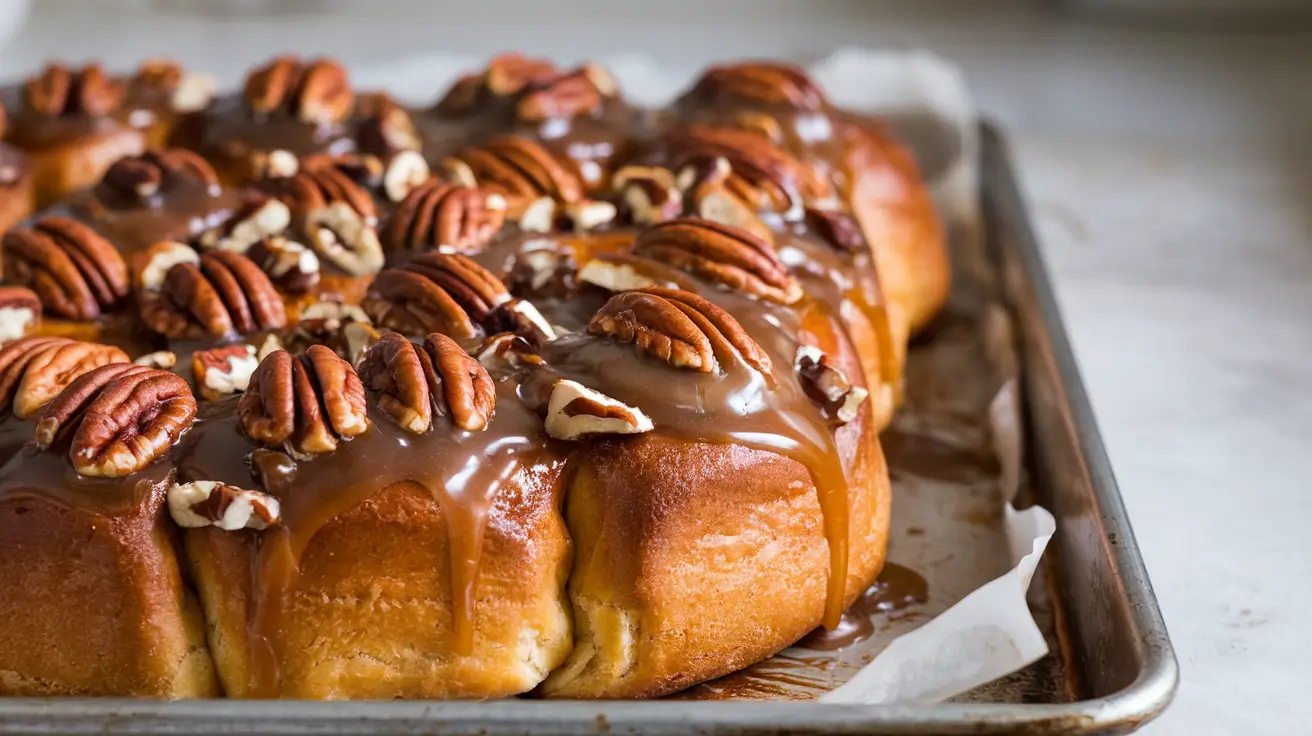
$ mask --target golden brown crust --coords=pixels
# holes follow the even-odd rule
[[[184,587],[160,488],[138,513],[108,519],[34,498],[9,498],[0,502],[0,588],[6,591],[0,602],[0,695],[133,695],[169,698],[216,697],[220,692],[205,644],[200,612],[193,595]]]

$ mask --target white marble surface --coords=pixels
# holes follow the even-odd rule
[[[1180,31],[1161,19],[1147,27],[1061,18],[1035,3],[1015,2],[900,5],[868,2],[802,3],[767,0],[709,3],[680,0],[618,10],[599,0],[577,0],[568,6],[529,3],[289,2],[267,5],[262,22],[196,18],[160,2],[44,2],[28,31],[0,54],[0,72],[12,77],[48,56],[101,57],[123,66],[149,53],[168,53],[231,80],[274,48],[335,54],[360,65],[437,47],[482,53],[518,48],[568,59],[633,49],[691,70],[711,59],[739,56],[815,57],[838,45],[929,47],[962,63],[984,109],[1008,126],[1074,344],[1182,666],[1182,684],[1174,705],[1143,732],[1156,736],[1215,733],[1282,734],[1302,732],[1312,711],[1305,694],[1312,685],[1312,629],[1303,617],[1311,609],[1312,515],[1312,400],[1308,392],[1312,348],[1312,34],[1283,29],[1240,31],[1237,21]],[[145,24],[118,11],[126,7],[165,7],[164,14]]]

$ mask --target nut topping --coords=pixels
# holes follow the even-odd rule
[[[853,216],[839,210],[808,206],[805,209],[805,222],[814,233],[839,250],[848,252],[859,251],[866,247],[866,240],[862,230]]]
[[[254,346],[246,344],[236,344],[193,352],[192,367],[194,382],[201,399],[207,401],[214,401],[228,395],[246,391],[252,375],[259,364]]]
[[[310,249],[285,237],[271,236],[261,240],[250,247],[246,254],[270,279],[285,294],[303,294],[314,288],[320,281],[320,262],[318,256]]]
[[[561,73],[550,61],[525,57],[517,53],[506,53],[490,60],[482,80],[488,91],[497,96],[510,96],[518,93],[527,87],[548,83]]]
[[[648,225],[679,217],[683,211],[683,197],[672,172],[661,167],[625,166],[614,173],[611,182],[612,188],[620,194],[632,221],[640,225]]]
[[[209,336],[219,337],[282,328],[286,323],[286,313],[281,297],[263,271],[246,256],[230,251],[212,251],[193,259],[178,243],[153,246],[154,253],[143,270],[140,300],[142,320],[149,328],[169,338]],[[161,271],[164,275],[157,288],[150,288]]]
[[[710,173],[715,158],[725,158],[733,172],[725,184],[758,212],[776,212],[792,216],[804,202],[827,200],[833,197],[833,188],[812,169],[801,161],[761,136],[749,131],[701,126],[692,126],[672,134],[668,139],[672,169],[680,173],[687,167]]]
[[[168,490],[167,499],[170,515],[178,525],[184,528],[201,528],[211,526],[228,531],[247,529],[262,530],[280,523],[280,505],[277,499],[265,493],[243,489],[215,481],[195,481],[188,483],[175,484]]]
[[[82,321],[93,320],[118,305],[128,293],[129,280],[126,263],[113,245],[85,225],[70,219],[59,217],[44,217],[30,227],[10,230],[3,238],[4,272],[9,280],[31,288],[48,311],[65,318]]]
[[[373,199],[369,192],[351,177],[353,159],[346,159],[339,165],[310,162],[290,177],[271,177],[261,180],[257,185],[280,199],[288,206],[319,256],[351,275],[358,276],[375,273],[383,266],[383,255],[377,232],[377,214]]]
[[[493,308],[511,298],[505,285],[490,272],[468,257],[459,254],[434,252],[418,256],[402,267],[386,269],[375,279],[361,305],[375,324],[410,335],[418,335],[439,332],[460,341],[482,336],[481,324]]]
[[[422,142],[408,112],[386,93],[370,93],[361,96],[357,103],[356,116],[362,119],[359,125],[358,139],[360,150],[386,159],[394,157],[405,151],[417,151],[422,147]]]
[[[360,367],[360,375],[367,388],[379,394],[379,406],[401,427],[414,434],[423,434],[432,427],[434,417],[449,416],[456,427],[469,431],[485,430],[495,410],[496,390],[491,378],[484,367],[453,340],[437,332],[426,337],[422,345],[417,345],[396,333],[388,333],[366,352]]]
[[[672,365],[702,372],[717,372],[724,363],[740,360],[773,381],[771,360],[734,318],[718,306],[696,295],[682,290],[649,287],[641,290],[622,293],[611,298],[595,315],[588,325],[588,333],[632,343],[649,354]]]
[[[506,200],[502,195],[434,180],[430,180],[413,190],[399,205],[384,235],[384,241],[389,250],[413,251],[433,249],[439,246],[450,246],[459,252],[479,252],[503,226],[506,210]]]
[[[818,404],[826,418],[844,424],[851,422],[858,416],[859,409],[868,396],[866,388],[852,385],[842,370],[832,365],[827,355],[814,346],[800,345],[793,365],[802,387],[808,397]]]
[[[27,363],[13,399],[13,414],[21,419],[31,416],[54,399],[76,378],[97,368],[113,363],[128,363],[127,353],[116,347],[88,342],[64,342],[51,345],[35,353]]]
[[[543,196],[565,204],[576,202],[583,197],[583,183],[577,171],[569,164],[556,158],[540,144],[522,136],[511,135],[493,138],[480,147],[467,149],[446,160],[443,167],[458,177],[471,176],[476,186],[502,194],[507,198],[510,217],[517,220],[530,203]]]
[[[483,325],[488,334],[510,333],[522,338],[531,345],[537,347],[548,341],[556,339],[556,331],[531,302],[520,299],[511,299],[493,308],[483,321]]]
[[[345,71],[341,65],[331,60],[319,59],[305,64],[293,57],[284,56],[276,59],[249,75],[245,83],[244,98],[251,111],[259,115],[266,115],[281,111],[309,124],[322,126],[342,121],[350,114],[354,101],[354,96]]]
[[[629,406],[571,380],[561,379],[553,386],[544,425],[549,435],[558,439],[573,440],[600,434],[636,434],[653,430],[653,423],[640,409]]]
[[[360,435],[368,429],[368,423],[363,386],[354,368],[326,347],[315,344],[301,356],[294,356],[285,351],[275,351],[264,359],[251,377],[250,385],[239,401],[238,407],[243,429],[250,439],[265,448],[286,450],[293,458],[305,459],[313,455],[333,452],[341,441]]]
[[[169,351],[157,351],[144,354],[131,361],[135,365],[143,366],[163,370],[170,370],[176,365],[178,358],[175,352]]]
[[[115,363],[100,367],[76,379],[46,408],[36,426],[35,442],[42,449],[49,449],[57,442],[69,441],[69,456],[75,470],[85,476],[121,477],[142,470],[167,451],[190,426],[195,417],[197,405],[186,382],[175,374],[127,363]]]
[[[0,286],[0,343],[11,341],[21,337],[40,323],[41,303],[36,293],[29,289],[17,286]]]
[[[605,96],[594,80],[597,74],[590,75],[583,69],[557,77],[546,83],[531,84],[516,104],[516,116],[521,122],[538,123],[555,119],[567,119],[586,114],[595,114],[600,108]],[[613,85],[613,80],[609,80],[609,84]]]
[[[406,150],[398,153],[389,160],[382,178],[382,188],[389,201],[398,203],[403,201],[416,189],[429,180],[431,172],[425,159],[418,151]]]
[[[794,304],[804,295],[801,286],[789,273],[770,244],[745,230],[702,219],[682,218],[655,225],[642,233],[631,250],[634,255],[651,258],[725,287],[783,304]]]
[[[659,261],[625,253],[599,254],[587,262],[579,272],[578,281],[616,293],[636,290],[650,286],[660,286],[695,291],[695,284],[679,271]]]
[[[206,248],[215,248],[243,253],[256,243],[268,237],[283,234],[291,225],[291,212],[286,203],[273,197],[262,195],[247,200],[218,228],[207,231],[200,236],[200,244]]]
[[[101,191],[122,201],[137,204],[151,204],[162,191],[181,184],[199,185],[212,193],[218,193],[220,186],[219,179],[210,164],[197,154],[183,149],[166,149],[162,150],[151,150],[137,156],[128,156],[120,159],[109,167],[102,179]]]
[[[712,101],[721,96],[781,106],[795,110],[812,111],[822,110],[827,104],[823,93],[813,80],[802,70],[792,65],[780,63],[753,62],[718,66],[708,69],[688,95]]]
[[[66,115],[84,115],[92,117],[101,117],[109,114],[119,107],[127,89],[122,81],[111,78],[99,64],[92,63],[77,71],[70,70],[59,63],[48,65],[41,74],[28,80],[23,88],[27,105],[39,114],[50,117]]]

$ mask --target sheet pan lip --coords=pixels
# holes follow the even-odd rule
[[[639,731],[690,733],[728,730],[736,733],[773,732],[789,729],[835,733],[863,733],[875,728],[886,734],[955,733],[1084,733],[1133,728],[1157,716],[1168,705],[1179,683],[1177,661],[1075,362],[1037,242],[1024,216],[1025,202],[1013,178],[1008,147],[997,125],[981,123],[985,183],[1013,212],[1017,247],[1035,292],[1097,502],[1108,527],[1119,539],[1109,552],[1130,602],[1143,664],[1137,679],[1123,690],[1099,698],[1060,704],[841,705],[799,702],[593,701],[355,701],[345,702],[217,700],[163,701],[111,698],[0,698],[0,733],[95,732],[189,733],[223,731],[238,733],[365,733],[379,730],[516,732]]]

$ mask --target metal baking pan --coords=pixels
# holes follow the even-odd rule
[[[517,699],[489,702],[156,701],[123,699],[0,698],[0,733],[381,733],[505,734],[516,733],[708,733],[1069,734],[1130,732],[1162,711],[1176,690],[1178,673],[1175,657],[1083,388],[1001,135],[989,125],[982,126],[982,187],[988,249],[1018,330],[1033,499],[1052,510],[1059,526],[1045,558],[1042,578],[1053,614],[1051,634],[1060,663],[1062,702],[974,703],[880,706],[758,701],[548,701]]]

